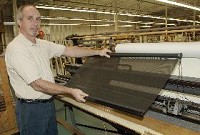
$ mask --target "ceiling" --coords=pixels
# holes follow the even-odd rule
[[[142,26],[161,27],[165,27],[166,19],[167,18],[168,27],[175,26],[183,26],[194,25],[194,20],[196,21],[196,25],[200,24],[200,20],[199,15],[200,15],[200,11],[194,11],[194,10],[163,3],[164,2],[159,2],[155,0],[16,0],[18,6],[29,3],[36,5],[40,11],[43,18],[42,19],[44,24],[67,24],[90,25],[113,25],[117,23],[120,26],[134,27],[138,26]],[[1,7],[6,7],[8,8],[3,8],[4,18],[5,21],[13,21],[13,13],[12,8],[13,1],[7,0],[0,0]],[[195,6],[200,8],[200,0],[174,0],[177,2]],[[57,7],[53,10],[45,9],[41,7]],[[117,18],[118,22],[115,21]],[[117,12],[117,16],[115,15]],[[61,10],[59,9],[64,8]]]

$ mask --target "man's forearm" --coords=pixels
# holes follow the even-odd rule
[[[74,46],[75,47],[66,47],[64,52],[63,55],[71,57],[83,57],[96,55],[100,55],[100,50],[91,49],[82,47],[78,47]]]
[[[40,79],[38,79],[36,80],[30,84],[34,90],[39,91],[44,93],[53,95],[66,94],[71,94],[72,88],[70,88],[63,86],[47,81]]]

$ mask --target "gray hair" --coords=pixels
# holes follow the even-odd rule
[[[34,5],[28,4],[26,5],[24,5],[18,8],[16,15],[16,20],[19,21],[17,20],[22,20],[23,18],[23,13],[22,13],[25,7],[30,7],[28,6],[36,7]]]

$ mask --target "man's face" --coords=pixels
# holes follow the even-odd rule
[[[20,32],[27,36],[36,37],[36,36],[38,33],[40,26],[41,21],[41,17],[39,11],[35,8],[31,6],[27,6],[29,7],[25,7],[23,10],[23,13],[22,11],[23,16],[22,21],[21,19],[18,23],[20,27]]]

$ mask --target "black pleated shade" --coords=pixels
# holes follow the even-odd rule
[[[165,85],[177,63],[177,59],[158,58],[138,57],[113,57],[109,58],[99,57],[90,57],[77,72],[69,81],[66,86],[70,87],[79,88],[90,95],[87,99],[88,100],[92,101],[111,107],[127,112],[135,114],[142,117],[154,101],[161,90]]]

